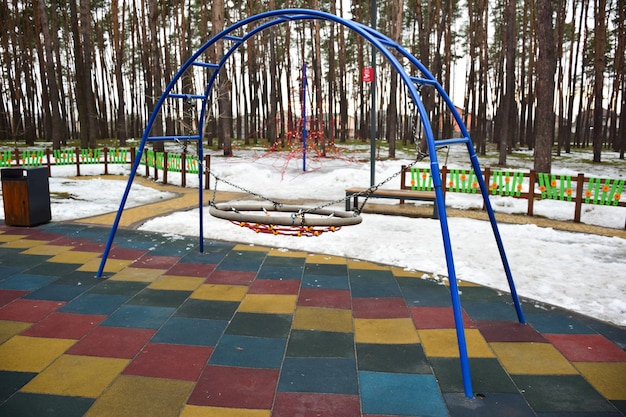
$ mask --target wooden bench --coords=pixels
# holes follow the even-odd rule
[[[345,190],[346,194],[346,211],[359,208],[358,201],[359,197],[395,199],[399,199],[402,203],[404,200],[421,201],[426,201],[433,202],[433,218],[438,220],[439,216],[436,201],[436,196],[434,191],[421,191],[402,189],[397,190],[389,189],[379,189],[370,192],[369,188],[350,188]]]

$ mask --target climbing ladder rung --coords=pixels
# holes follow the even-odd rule
[[[215,69],[219,68],[219,65],[214,63],[207,63],[199,61],[194,61],[192,65],[202,67],[208,68]]]
[[[439,147],[452,145],[457,144],[465,144],[469,142],[471,140],[467,137],[461,137],[459,138],[454,138],[438,140],[434,141],[435,145],[435,146]]]
[[[410,77],[410,78],[413,82],[414,83],[422,85],[430,85],[435,86],[437,85],[437,81],[436,80],[432,80],[419,77]]]
[[[226,35],[222,38],[224,39],[234,41],[238,43],[241,43],[243,40],[243,38],[232,35]]]
[[[199,99],[201,100],[205,99],[205,95],[191,94],[180,94],[170,93],[169,95],[168,93],[168,98],[180,98],[188,100],[195,99]]]
[[[194,136],[188,135],[190,136],[156,136],[148,137],[147,140],[150,141],[158,141],[177,140],[177,141],[184,140],[201,140],[200,136],[198,135],[192,135]]]

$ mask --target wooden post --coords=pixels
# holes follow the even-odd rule
[[[579,173],[577,177],[577,187],[575,199],[575,205],[574,222],[581,222],[582,201],[583,203],[584,185],[585,179],[583,173]]]
[[[49,148],[46,148],[45,151],[46,158],[48,171],[48,177],[51,177],[51,152]]]
[[[205,189],[209,190],[210,188],[210,155],[205,155],[204,160],[204,164],[205,184]]]
[[[106,147],[103,148],[104,167],[104,175],[108,175],[108,148]]]
[[[168,161],[169,161],[168,157],[168,153],[169,152],[165,151],[163,153],[163,184],[165,184],[166,185],[168,181]]]
[[[77,176],[81,176],[80,171],[80,150],[77,146],[74,151],[75,151],[76,159],[76,168]]]
[[[187,155],[184,151],[181,155],[181,185],[183,188],[186,187],[186,159]]]
[[[447,181],[447,172],[448,174],[447,166],[444,165],[440,170],[442,178],[442,189],[444,200],[445,202],[446,193],[448,188]]]
[[[536,171],[534,170],[530,170],[529,177],[529,183],[528,198],[527,213],[528,217],[533,215],[534,205],[535,191]]]

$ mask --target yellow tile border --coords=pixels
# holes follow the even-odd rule
[[[218,407],[198,406],[186,404],[179,417],[271,417],[271,410],[255,409],[228,408]]]
[[[492,342],[490,345],[504,368],[509,374],[532,375],[574,375],[579,373],[573,366],[552,344],[546,343],[524,342]]]
[[[420,337],[426,355],[430,357],[449,357],[458,358],[459,354],[457,334],[455,329],[425,329],[417,331]],[[480,332],[476,329],[465,329],[464,331],[469,358],[492,358],[496,356]]]
[[[243,300],[248,290],[248,286],[240,285],[210,284],[204,284],[199,287],[191,294],[190,298],[207,300],[222,301],[228,301],[239,302]]]
[[[241,302],[238,308],[238,312],[277,314],[293,314],[295,309],[298,297],[297,295],[269,294],[247,294]]]
[[[316,307],[297,307],[293,319],[292,328],[300,330],[313,330],[348,333],[353,331],[352,311],[348,310]]]
[[[330,255],[316,254],[308,254],[306,261],[307,264],[322,264],[343,265],[347,265],[347,259],[344,257]]]
[[[354,325],[355,329],[354,331],[356,343],[393,344],[416,344],[421,341],[411,319],[409,318],[393,318],[391,319],[354,319]]]

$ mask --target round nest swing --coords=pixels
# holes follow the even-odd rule
[[[258,233],[266,233],[276,235],[303,236],[318,236],[325,232],[336,232],[343,226],[355,225],[361,223],[362,219],[356,212],[350,212],[320,208],[304,208],[292,205],[288,205],[269,203],[221,203],[209,206],[209,213],[214,217],[228,220],[237,225],[248,228]],[[276,213],[285,213],[281,215],[273,215]]]

